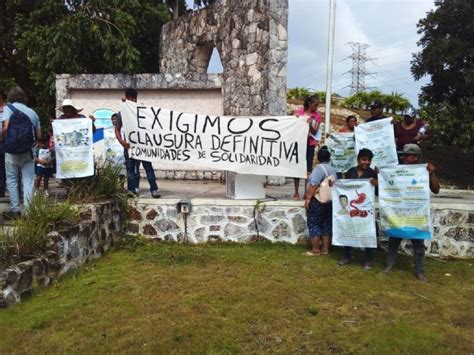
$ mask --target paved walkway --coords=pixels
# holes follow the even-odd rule
[[[160,191],[162,196],[160,200],[188,198],[193,199],[197,198],[203,199],[224,200],[222,199],[232,200],[226,197],[226,186],[224,182],[208,181],[182,180],[158,180]],[[432,206],[466,210],[467,209],[474,211],[474,191],[464,190],[456,190],[442,189],[439,195],[432,195]],[[280,200],[292,201],[293,189],[293,181],[289,178],[284,186],[266,186],[266,193],[268,198]],[[151,199],[151,195],[149,189],[146,179],[142,179],[140,185],[140,199]],[[57,182],[53,180],[50,184],[50,195],[63,198],[65,194],[64,189],[58,187]],[[4,198],[0,198],[0,212],[9,209],[9,201],[8,196]],[[300,182],[300,195],[304,193],[303,182]],[[299,201],[302,206],[304,201]]]

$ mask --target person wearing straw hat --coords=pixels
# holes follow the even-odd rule
[[[80,113],[83,109],[76,105],[72,99],[64,99],[60,107],[58,109],[63,113],[57,118],[60,119],[69,119],[86,118],[86,116]],[[95,118],[94,116],[90,115],[89,117],[93,122],[92,127],[93,125],[93,132],[95,132],[96,128],[94,124]]]

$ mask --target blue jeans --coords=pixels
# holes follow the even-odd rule
[[[425,247],[423,239],[411,239],[412,246],[413,250],[413,256],[415,264],[415,274],[424,273],[424,267]],[[387,262],[387,266],[391,267],[395,265],[397,255],[399,247],[402,241],[402,238],[389,237],[388,241]]]
[[[11,212],[20,212],[19,190],[20,176],[20,171],[23,184],[24,198],[24,206],[27,211],[30,202],[33,196],[34,181],[35,177],[34,162],[31,152],[27,152],[22,154],[13,154],[5,153],[5,168],[6,172],[7,186],[10,198]]]
[[[129,157],[128,150],[124,149],[125,162],[127,173],[127,188],[130,192],[135,193],[139,193],[140,171],[139,173],[140,164],[142,163],[145,170],[148,182],[150,186],[150,191],[157,191],[158,189],[155,173],[151,163],[146,161],[137,160]]]

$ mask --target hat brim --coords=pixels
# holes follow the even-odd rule
[[[66,106],[62,106],[58,108],[59,111],[64,112],[63,108],[66,107],[72,107],[78,112],[84,111],[83,110],[83,108],[76,107],[72,105],[64,105]]]
[[[398,151],[397,153],[400,155],[421,155],[421,152],[410,152]]]

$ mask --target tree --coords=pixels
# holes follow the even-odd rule
[[[131,0],[117,1],[95,0],[68,0],[64,1],[52,0],[37,1],[25,0],[8,0],[1,3],[3,15],[0,22],[5,34],[2,38],[0,72],[2,81],[13,80],[23,87],[37,93],[40,105],[52,115],[54,108],[55,73],[124,73],[157,72],[159,67],[159,35],[162,25],[170,19],[171,10],[165,2],[153,0]]]
[[[411,70],[416,80],[426,76],[430,77],[431,82],[422,87],[422,92],[420,96],[420,103],[426,112],[433,132],[438,140],[448,144],[454,144],[467,149],[474,149],[474,104],[474,20],[474,2],[462,0],[446,0],[442,1],[435,1],[436,8],[428,13],[426,17],[418,22],[418,33],[422,35],[418,44],[421,48],[420,52],[414,54]]]
[[[383,95],[382,102],[384,103],[386,111],[389,112],[395,113],[403,111],[407,109],[410,105],[410,104],[409,100],[404,97],[403,94],[401,94],[397,92],[391,92],[391,94],[387,95]]]

